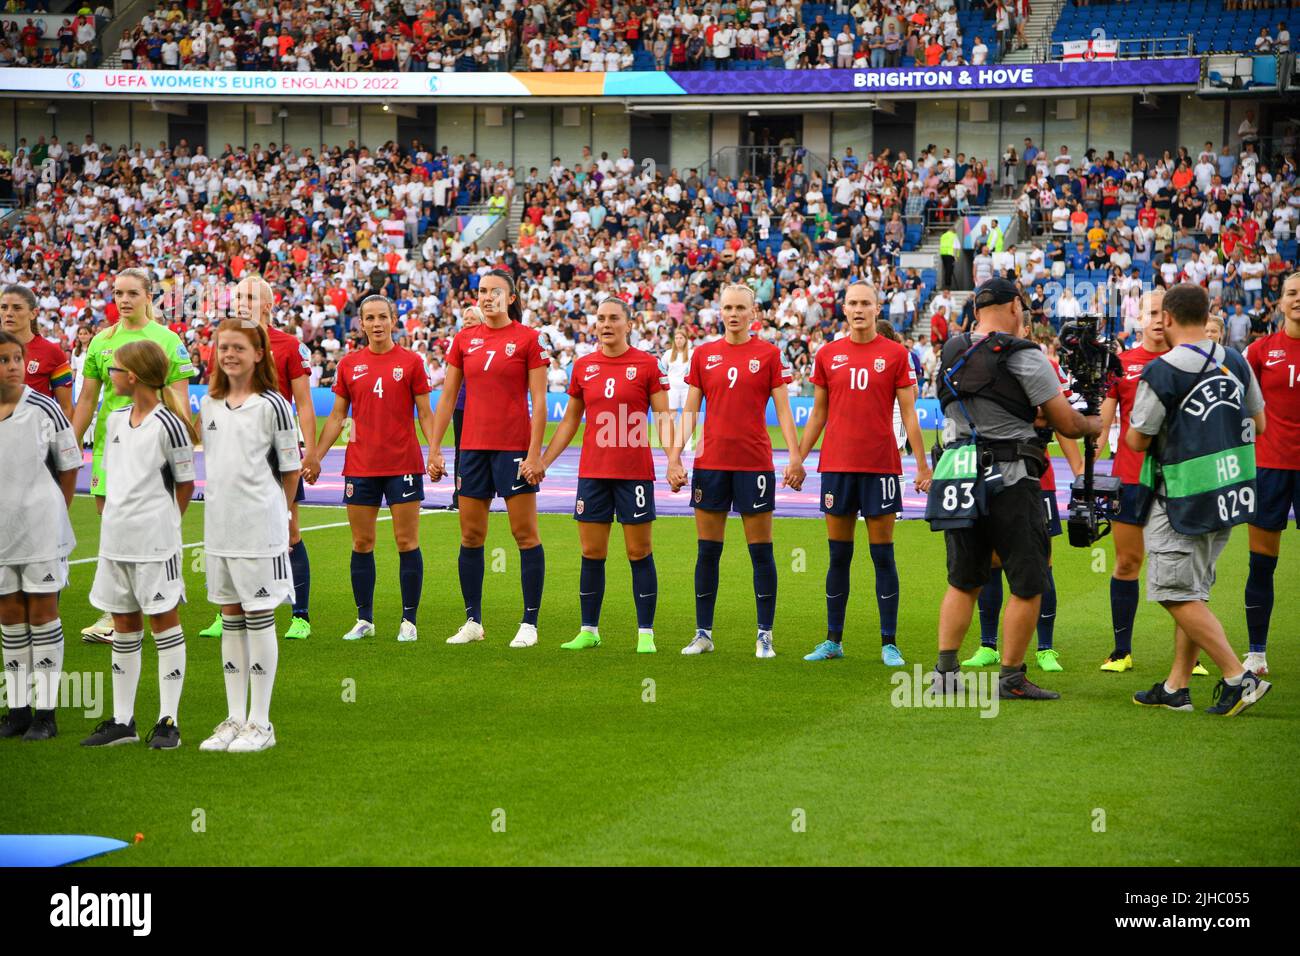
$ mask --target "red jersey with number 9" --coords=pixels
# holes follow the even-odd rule
[[[1246,352],[1246,358],[1259,382],[1266,406],[1266,428],[1256,439],[1256,467],[1300,471],[1300,387],[1300,339],[1290,338],[1284,329],[1251,343]]]
[[[766,424],[766,406],[773,390],[791,382],[792,376],[777,347],[752,336],[747,342],[735,346],[722,339],[700,346],[693,351],[686,383],[704,392],[705,420],[700,452],[693,461],[696,468],[729,471],[771,471],[773,467],[772,447]]]
[[[629,348],[622,354],[612,359],[597,351],[574,362],[567,394],[584,402],[586,421],[579,465],[579,477],[630,480],[653,480],[655,476],[650,445],[650,432],[654,418],[649,414],[650,398],[654,393],[667,390],[667,379],[653,356],[637,348]]]
[[[846,337],[826,344],[817,352],[811,382],[828,391],[827,425],[818,463],[819,472],[902,474],[902,465],[894,431],[893,416],[898,389],[915,387],[916,378],[907,347],[877,334],[869,343],[857,343]]]
[[[447,354],[447,364],[462,370],[466,392],[461,448],[466,450],[527,451],[531,436],[531,422],[528,404],[530,370],[550,365],[550,356],[540,343],[537,331],[514,321],[495,329],[481,323],[462,330],[455,337]]]
[[[366,347],[346,355],[338,366],[333,392],[351,404],[352,435],[346,447],[343,475],[353,477],[389,477],[423,472],[425,468],[423,455],[414,428],[415,397],[432,391],[424,364],[417,354],[397,345],[380,355]]]

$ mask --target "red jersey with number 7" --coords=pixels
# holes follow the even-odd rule
[[[826,428],[817,470],[823,473],[847,473],[902,474],[902,464],[894,432],[893,415],[898,389],[915,387],[916,379],[908,349],[899,343],[877,334],[869,343],[857,343],[847,337],[825,344],[817,353],[811,380],[814,385],[827,390],[828,406]]]
[[[482,323],[463,329],[455,337],[447,353],[448,364],[461,370],[464,376],[466,399],[461,446],[463,450],[527,451],[531,438],[531,420],[528,404],[530,371],[550,365],[550,356],[540,343],[537,331],[515,321],[495,329]]]
[[[1256,467],[1300,471],[1300,387],[1300,339],[1291,338],[1284,329],[1251,343],[1245,356],[1259,382],[1266,406],[1266,429],[1256,437]]]
[[[704,429],[699,453],[694,460],[694,467],[711,470],[767,472],[773,470],[772,446],[766,424],[766,406],[773,390],[791,382],[792,374],[777,347],[752,336],[747,342],[735,346],[722,339],[700,346],[693,351],[686,383],[704,392]]]
[[[655,476],[650,445],[650,431],[654,422],[649,412],[651,395],[668,389],[667,379],[653,356],[637,348],[629,348],[614,359],[596,351],[574,362],[568,392],[571,397],[582,400],[585,408],[585,427],[579,466],[579,478],[634,480],[653,480]]]
[[[1152,352],[1140,346],[1124,351],[1118,357],[1121,374],[1111,385],[1105,397],[1116,400],[1120,426],[1119,437],[1115,448],[1111,474],[1126,484],[1138,484],[1145,454],[1128,448],[1124,438],[1129,426],[1138,385],[1144,368],[1163,353]]]
[[[423,472],[425,468],[423,455],[414,428],[415,397],[432,391],[424,364],[417,354],[397,345],[380,355],[366,347],[346,355],[338,365],[334,393],[351,403],[352,435],[346,447],[343,475],[350,477],[389,477]]]

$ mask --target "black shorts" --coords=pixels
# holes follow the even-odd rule
[[[504,499],[519,494],[536,493],[539,487],[523,479],[520,473],[520,466],[527,456],[525,451],[461,450],[457,458],[459,475],[456,480],[458,496],[474,499],[491,500],[495,495]]]
[[[1042,497],[1049,537],[1055,537],[1062,535],[1062,527],[1059,514],[1059,505],[1055,491],[1042,490]]]
[[[1300,528],[1300,471],[1286,469],[1258,468],[1256,475],[1257,508],[1254,526],[1267,531],[1285,530],[1289,516],[1295,511],[1297,528]]]
[[[902,478],[897,475],[878,473],[857,473],[827,472],[821,474],[821,512],[832,515],[856,517],[859,513],[865,518],[897,513],[902,510]]]
[[[1038,595],[1045,590],[1050,554],[1050,544],[1041,487],[1036,479],[1025,479],[1006,487],[989,501],[989,514],[978,518],[974,527],[945,530],[948,583],[964,591],[982,587],[989,581],[992,554],[996,551],[999,556],[1011,593],[1024,599]]]
[[[1122,483],[1117,512],[1112,516],[1112,521],[1140,527],[1146,525],[1146,515],[1143,511],[1149,511],[1149,507],[1144,507],[1144,490],[1141,485],[1132,483]]]
[[[305,481],[300,477],[295,494],[294,500],[295,504],[304,501],[306,497],[305,487]]]
[[[611,523],[616,515],[621,524],[637,524],[655,521],[654,479],[612,479],[579,477],[574,512],[575,520],[596,523]]]
[[[692,474],[692,505],[697,509],[722,512],[734,511],[739,514],[756,514],[773,511],[775,506],[775,471],[725,471],[696,468]]]
[[[386,500],[389,507],[400,504],[418,503],[424,500],[423,473],[414,473],[406,475],[372,477],[368,476],[353,477],[345,476],[344,504],[351,505],[381,507]]]

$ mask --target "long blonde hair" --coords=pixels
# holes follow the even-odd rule
[[[120,270],[117,276],[133,278],[141,283],[146,294],[145,313],[147,322],[152,323],[156,321],[153,303],[151,296],[153,289],[153,280],[147,269],[136,267]],[[119,321],[110,327],[107,333],[107,338],[112,338],[124,323],[124,318],[119,315]]]
[[[140,383],[159,392],[161,400],[165,407],[180,419],[189,433],[192,442],[198,443],[199,437],[189,409],[183,406],[179,398],[166,382],[170,366],[168,356],[159,345],[149,340],[142,339],[127,343],[114,351],[113,362],[119,367],[134,374]]]

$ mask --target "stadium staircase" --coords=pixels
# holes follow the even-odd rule
[[[1006,63],[1042,63],[1048,61],[1048,53],[1052,39],[1053,31],[1067,0],[1038,0],[1033,9],[1026,23],[1024,32],[1027,45],[1025,49],[1013,51],[1004,56],[1002,61]],[[1098,9],[1112,11],[1110,5]]]
[[[114,17],[100,34],[101,52],[103,56],[100,68],[114,70],[121,68],[121,60],[118,50],[119,41],[124,33],[138,24],[146,14],[159,8],[157,0],[126,0],[117,5]]]
[[[520,227],[524,211],[523,190],[522,186],[517,186],[508,208],[507,223],[507,239],[511,248],[515,248],[519,239]]]

